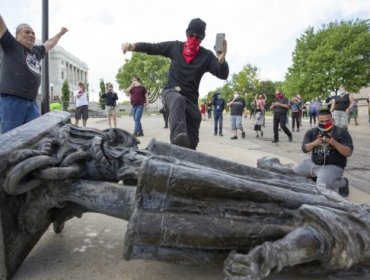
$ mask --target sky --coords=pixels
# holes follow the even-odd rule
[[[216,33],[226,33],[228,48],[226,58],[230,68],[230,76],[239,72],[248,63],[258,68],[258,75],[261,80],[282,81],[292,61],[292,53],[295,49],[296,39],[300,37],[308,27],[313,26],[316,30],[329,22],[354,19],[370,19],[370,5],[368,0],[232,0],[228,1],[214,0],[210,1],[192,0],[181,1],[175,0],[106,0],[102,1],[80,0],[49,0],[49,37],[53,36],[64,26],[70,30],[61,38],[59,45],[89,65],[89,84],[95,95],[99,90],[99,79],[103,78],[105,82],[112,82],[117,92],[118,88],[114,78],[126,59],[130,59],[131,53],[123,54],[121,50],[122,42],[156,42],[186,39],[185,32],[190,19],[199,17],[207,23],[206,36],[202,43],[203,47],[213,50]],[[35,29],[37,39],[41,39],[42,10],[42,0],[0,0],[0,12],[11,33],[14,35],[16,26],[21,23],[28,23]],[[225,82],[207,73],[203,77],[200,87],[200,96],[204,96],[210,91],[223,86]],[[120,99],[126,95],[122,92],[118,91]]]

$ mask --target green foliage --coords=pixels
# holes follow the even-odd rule
[[[249,93],[254,94],[258,85],[259,81],[257,75],[258,68],[249,64],[246,64],[240,72],[236,74],[233,74],[232,77],[231,84],[233,91],[237,91],[241,94],[247,94]]]
[[[142,53],[138,53],[134,52],[130,60],[125,59],[125,63],[118,71],[116,78],[117,82],[119,85],[119,89],[124,90],[130,86],[132,81],[132,76],[137,76],[140,78],[141,82],[146,88],[149,94],[149,100],[152,104],[159,96],[162,90],[167,82],[167,76],[170,63],[170,60],[161,56],[155,56],[149,55]]]
[[[299,93],[307,99],[318,97],[324,98],[332,91],[337,92],[340,85],[344,85],[347,90],[351,92],[357,92],[361,87],[369,85],[370,79],[370,25],[369,20],[361,20],[357,19],[353,21],[345,21],[329,23],[316,32],[312,27],[308,28],[301,37],[297,40],[296,47],[293,54],[293,64],[288,70],[285,87],[289,96]]]
[[[60,103],[54,102],[56,103],[50,103],[50,109],[51,111],[56,110],[62,110],[62,104]]]
[[[69,84],[67,80],[66,79],[63,83],[62,88],[62,106],[64,111],[68,111],[68,108],[70,100],[70,93]]]
[[[106,86],[103,79],[100,79],[99,88],[100,86],[99,97],[99,104],[102,110],[105,110],[105,99],[101,96],[105,93],[106,87]]]

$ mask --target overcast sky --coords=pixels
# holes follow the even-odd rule
[[[102,1],[80,0],[49,1],[49,33],[50,37],[59,31],[61,27],[66,27],[70,30],[58,43],[69,52],[88,64],[90,89],[94,89],[96,94],[99,90],[99,79],[103,78],[105,82],[114,82],[116,90],[115,75],[126,58],[130,58],[131,54],[122,55],[121,46],[122,42],[156,42],[172,40],[185,40],[185,31],[191,18],[199,17],[207,23],[206,34],[202,46],[213,49],[216,33],[225,32],[228,43],[227,59],[231,74],[239,72],[245,64],[251,64],[259,68],[259,78],[266,80],[282,80],[290,64],[296,40],[310,25],[317,28],[326,23],[357,18],[370,19],[370,5],[368,0],[237,0],[224,1],[216,0],[211,1],[191,0],[182,1],[174,0],[106,0]],[[41,40],[41,12],[42,0],[0,0],[0,12],[12,34],[16,33],[14,28],[21,23],[28,23],[34,28],[37,38]],[[199,95],[204,96],[211,90],[223,85],[224,81],[218,79],[207,73],[201,83]],[[123,98],[123,92],[119,96]]]

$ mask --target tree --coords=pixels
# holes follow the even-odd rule
[[[62,88],[62,103],[63,109],[64,111],[68,111],[68,108],[70,100],[70,93],[69,84],[67,80],[66,79],[63,83]]]
[[[116,79],[120,89],[124,90],[130,86],[133,76],[138,76],[145,87],[148,91],[149,95],[149,100],[152,104],[159,96],[162,90],[167,82],[167,76],[170,63],[170,60],[161,56],[146,55],[148,54],[134,52],[130,60],[125,59],[125,64],[119,69],[117,74]]]
[[[105,100],[106,99],[102,98],[102,96],[105,92],[106,86],[104,82],[104,79],[100,79],[99,88],[100,86],[99,97],[99,104],[102,110],[105,110]]]
[[[286,89],[289,94],[301,94],[307,99],[326,96],[332,91],[337,91],[342,84],[349,92],[357,92],[361,87],[366,86],[370,83],[370,20],[357,20],[345,21],[329,23],[316,32],[313,27],[309,27],[299,39],[297,39],[296,47],[293,53],[293,64],[288,70],[286,77]]]

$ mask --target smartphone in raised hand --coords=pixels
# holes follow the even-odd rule
[[[216,36],[216,40],[215,44],[214,49],[216,52],[222,52],[223,50],[223,44],[222,46],[224,39],[225,41],[225,33],[217,33]]]

